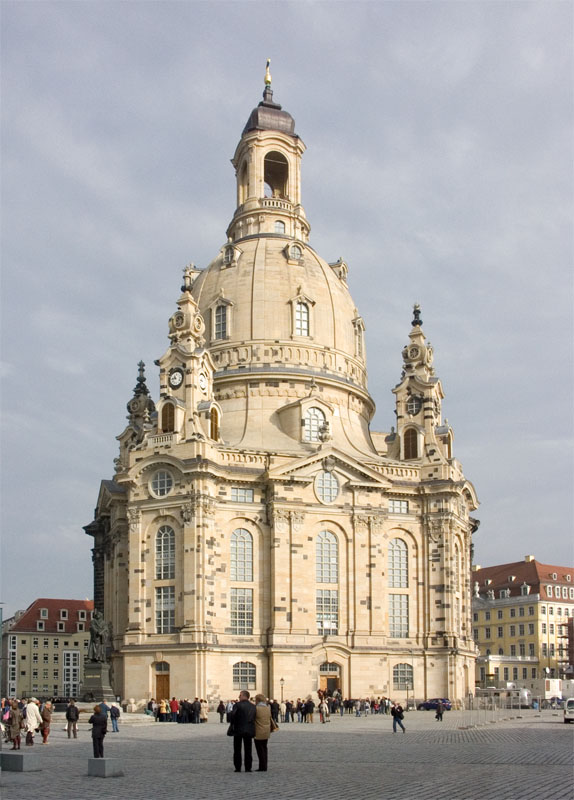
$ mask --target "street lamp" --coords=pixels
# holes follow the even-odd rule
[[[284,698],[284,686],[285,682],[283,678],[280,679],[281,695],[281,702],[283,702]]]

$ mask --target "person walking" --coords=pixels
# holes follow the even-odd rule
[[[441,700],[439,700],[437,705],[435,717],[437,721],[443,721],[444,705]]]
[[[263,694],[257,694],[255,698],[256,707],[255,728],[255,735],[254,739],[259,765],[257,771],[267,771],[268,761],[268,743],[271,733],[273,724],[271,711]]]
[[[224,721],[225,716],[226,712],[226,707],[223,701],[221,699],[217,708],[216,713],[218,713],[220,717],[220,723],[223,723]]]
[[[234,766],[236,772],[240,772],[242,764],[242,746],[244,751],[244,760],[245,772],[251,772],[252,768],[252,742],[255,735],[255,728],[256,708],[254,704],[250,702],[250,693],[246,690],[240,691],[239,700],[234,707],[231,717],[231,722],[233,729],[234,750],[233,755]]]
[[[393,703],[391,707],[391,715],[393,719],[393,733],[396,733],[396,728],[398,724],[402,730],[405,734],[405,728],[402,721],[404,717],[403,707],[398,703]]]
[[[79,710],[74,701],[72,698],[67,706],[65,714],[67,722],[67,735],[70,739],[73,732],[73,738],[77,738],[77,725],[79,717]]]
[[[94,712],[91,716],[88,721],[92,726],[93,758],[104,758],[104,738],[107,732],[107,718],[101,710],[100,705],[94,705]]]

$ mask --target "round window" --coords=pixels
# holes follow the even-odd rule
[[[160,497],[168,495],[171,491],[173,487],[173,479],[171,474],[164,470],[159,470],[153,475],[150,487],[152,493],[156,496]]]
[[[335,501],[339,493],[339,484],[337,478],[332,472],[325,471],[321,471],[317,476],[315,480],[315,491],[318,498],[322,503],[331,503]]]

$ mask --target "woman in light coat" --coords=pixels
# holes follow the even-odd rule
[[[26,707],[26,745],[31,746],[34,744],[34,733],[42,726],[42,719],[38,705],[39,701],[35,698],[31,698]]]
[[[259,764],[258,771],[267,771],[268,759],[268,741],[270,737],[272,728],[272,722],[271,711],[263,695],[258,693],[255,698],[256,706],[255,729],[255,746],[258,757]]]

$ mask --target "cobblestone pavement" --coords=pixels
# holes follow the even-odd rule
[[[405,798],[420,800],[562,800],[574,798],[573,763],[574,725],[563,725],[562,713],[524,711],[520,718],[492,721],[492,714],[468,714],[447,712],[442,723],[435,721],[433,712],[411,712],[405,715],[406,734],[393,735],[390,716],[336,717],[328,724],[282,724],[269,745],[269,769],[268,773],[234,774],[232,762],[232,740],[226,736],[227,725],[211,719],[207,725],[120,723],[120,733],[106,736],[105,755],[120,759],[126,776],[106,779],[87,776],[87,762],[92,750],[87,725],[81,725],[78,740],[68,740],[60,722],[53,724],[48,746],[34,745],[42,771],[1,774],[1,800],[29,800],[40,797],[46,800],[87,800],[99,795],[109,800],[175,800],[191,798],[220,800],[321,800]]]

